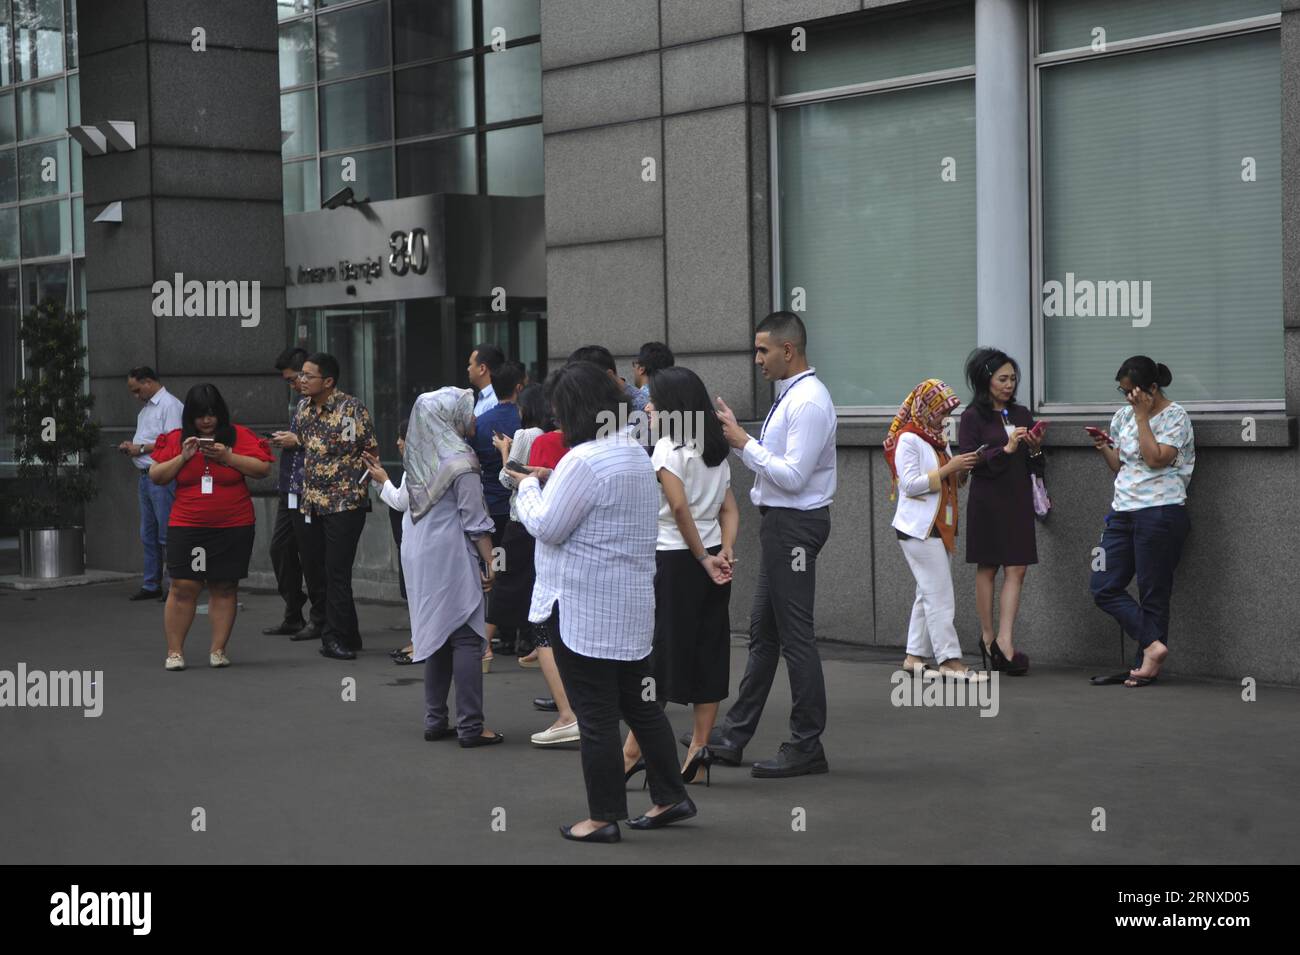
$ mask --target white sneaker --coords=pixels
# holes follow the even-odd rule
[[[217,668],[225,667],[229,666],[231,662],[223,650],[218,650],[210,653],[210,667]]]
[[[579,742],[580,734],[577,721],[548,729],[531,735],[531,742],[536,745],[543,746],[571,742]]]
[[[165,664],[165,669],[178,671],[186,669],[186,665],[183,656],[179,654],[169,654],[166,659]]]

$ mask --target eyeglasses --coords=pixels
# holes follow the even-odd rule
[[[298,380],[307,380],[318,379],[322,380],[326,376],[314,375],[304,372],[300,372],[297,376]]]

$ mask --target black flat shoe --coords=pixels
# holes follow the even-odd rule
[[[276,626],[263,628],[261,632],[265,635],[294,635],[303,629],[305,625],[305,621],[300,621],[293,623],[285,621]]]
[[[451,737],[455,735],[455,729],[447,726],[437,729],[426,729],[424,732],[424,739],[431,742],[437,741]]]
[[[409,653],[399,653],[392,656],[393,662],[397,665],[412,665],[415,663]]]
[[[535,709],[548,712],[558,712],[558,706],[553,698],[534,698],[533,703]]]
[[[658,815],[653,816],[643,815],[635,819],[629,820],[627,824],[631,829],[644,830],[661,828],[671,824],[691,818],[697,815],[697,808],[691,799],[688,797]]]
[[[356,654],[354,651],[347,649],[336,643],[332,643],[321,647],[319,651],[321,655],[331,659],[346,660],[356,660]]]
[[[561,834],[566,840],[582,842],[599,843],[616,843],[621,841],[621,832],[617,822],[611,822],[596,829],[584,836],[573,836],[571,826],[559,826]]]
[[[319,640],[321,637],[321,629],[313,623],[309,623],[290,637],[290,641],[302,641]]]
[[[459,743],[462,748],[473,748],[498,744],[504,742],[504,736],[498,732],[491,736],[479,736],[466,739],[460,739]]]
[[[163,591],[157,590],[147,590],[142,588],[134,594],[129,596],[127,599],[133,602],[149,600],[157,600],[163,597]]]
[[[1090,680],[1091,685],[1097,686],[1122,684],[1130,678],[1130,674],[1127,672],[1113,674],[1092,676]]]

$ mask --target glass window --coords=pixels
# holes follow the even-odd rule
[[[279,55],[280,87],[285,88],[315,81],[314,66],[313,22],[309,19],[291,23],[281,27],[279,33]]]
[[[65,80],[61,79],[20,88],[17,92],[17,122],[18,139],[23,140],[64,134],[68,125]]]
[[[68,95],[69,125],[81,125],[79,74],[70,74],[67,78]]]
[[[393,199],[392,151],[389,147],[375,150],[359,151],[343,156],[338,155],[321,157],[321,196],[326,199],[346,186],[351,187],[356,198],[360,200],[368,198],[373,201]],[[351,177],[351,166],[344,161],[349,159],[354,161],[355,181]]]
[[[73,255],[84,254],[84,227],[85,223],[84,206],[84,199],[80,197],[73,197],[72,202]]]
[[[315,94],[314,88],[280,95],[281,107],[282,156],[286,159],[316,153],[316,131]]]
[[[279,20],[281,20],[310,12],[313,7],[311,0],[276,0],[277,14]]]
[[[1144,353],[1172,368],[1177,400],[1264,400],[1283,397],[1279,34],[1271,31],[1041,68],[1044,386],[1046,401],[1115,404],[1113,373],[1127,356]]]
[[[20,80],[30,80],[64,71],[64,39],[62,31],[62,0],[14,0],[15,48]]]
[[[541,44],[530,44],[525,46],[511,48],[501,52],[491,52],[484,55],[485,98],[486,123],[492,123],[541,115]]]
[[[71,238],[69,204],[66,200],[21,206],[20,211],[22,254],[24,258],[34,258],[46,256],[67,255],[71,253]]]
[[[0,261],[13,262],[19,260],[18,207],[12,206],[5,208],[0,208]],[[0,340],[0,345],[4,344]]]
[[[287,163],[283,166],[283,184],[284,210],[286,214],[291,214],[320,209],[316,162],[314,158],[303,162]]]
[[[434,4],[424,0],[391,0],[394,25],[394,62],[398,64],[424,59],[439,58],[473,48],[473,24],[471,0],[443,0]]]
[[[473,57],[464,57],[454,60],[396,71],[394,75],[396,95],[396,134],[398,138],[470,128],[475,125],[474,81]]]
[[[0,150],[0,203],[17,202],[17,176],[16,155],[13,149]]]
[[[29,308],[47,296],[67,305],[68,301],[69,281],[69,262],[53,262],[23,268],[23,284],[25,295],[25,304]]]
[[[778,112],[781,307],[789,306],[792,288],[806,290],[807,319],[820,330],[810,343],[810,358],[839,406],[872,406],[892,410],[921,379],[933,376],[960,383],[964,359],[976,342],[976,272],[974,82],[959,81],[783,109]],[[956,182],[941,179],[945,156],[955,161]]]
[[[383,1],[320,15],[316,19],[319,69],[321,80],[333,79],[388,66],[389,42],[386,7]]]
[[[397,148],[398,195],[402,197],[438,193],[477,193],[476,151],[473,134],[404,145]]]
[[[391,136],[391,106],[389,78],[386,74],[319,87],[321,125],[320,136],[322,149],[328,150],[389,140]]]
[[[13,31],[8,3],[0,2],[0,85],[7,85],[13,82],[12,59],[11,51]]]
[[[778,60],[778,95],[799,93],[947,69],[973,66],[975,61],[973,5],[966,5],[917,16],[902,17],[846,27],[839,25],[809,31],[806,52],[792,51],[789,41],[777,43]]]
[[[1280,11],[1280,0],[1180,0],[1176,3],[1127,0],[1039,0],[1040,50],[1044,52],[1091,47],[1098,39],[1112,42],[1276,13]]]
[[[50,197],[68,192],[69,172],[68,139],[61,139],[20,147],[18,151],[20,199],[28,199]]]
[[[484,43],[492,43],[492,29],[499,27],[505,29],[507,41],[540,34],[540,17],[539,0],[484,0],[483,9],[483,21]]]
[[[544,191],[543,170],[543,137],[540,123],[486,132],[487,178],[487,194],[514,196],[543,195]]]
[[[82,151],[79,145],[68,143],[71,173],[71,192],[78,193],[83,191],[82,164]]]
[[[0,271],[0,395],[7,397],[21,377],[21,355],[18,337],[20,311],[18,270],[14,268]],[[11,229],[7,227],[6,213],[12,210],[0,210],[0,260],[4,260],[7,249],[7,232],[16,232],[16,216]],[[0,435],[0,460],[9,461],[13,459],[13,436],[5,433]]]
[[[16,132],[14,120],[14,94],[10,92],[0,94],[0,145],[12,144],[16,139]]]
[[[66,51],[67,69],[72,70],[78,68],[77,39],[78,35],[77,16],[77,7],[76,0],[65,0],[64,7],[65,11],[64,30],[66,41]]]

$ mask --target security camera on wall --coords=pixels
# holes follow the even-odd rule
[[[353,189],[347,185],[340,190],[327,198],[322,204],[322,209],[335,209],[344,206],[354,206],[361,202],[369,202],[368,197],[360,200],[355,200]]]

